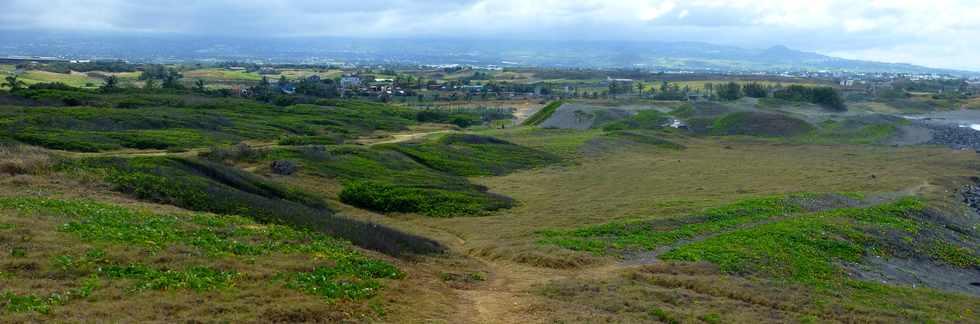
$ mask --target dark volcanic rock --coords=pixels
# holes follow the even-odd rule
[[[967,127],[962,127],[955,125],[941,125],[926,123],[922,123],[923,126],[930,129],[932,133],[932,139],[926,144],[944,145],[956,149],[971,149],[980,150],[980,132]]]
[[[296,163],[291,161],[285,160],[278,160],[272,162],[271,166],[271,171],[276,174],[283,175],[290,175],[294,173],[299,169]]]

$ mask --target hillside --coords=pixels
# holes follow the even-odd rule
[[[4,322],[197,322],[576,323],[899,322],[970,323],[980,317],[980,193],[975,149],[958,149],[980,144],[980,134],[956,123],[980,116],[967,111],[939,112],[894,101],[850,101],[845,112],[804,101],[746,98],[729,101],[664,101],[649,99],[569,99],[541,105],[525,124],[482,119],[477,110],[349,100],[313,100],[300,104],[177,89],[35,89],[0,91],[0,264],[0,315]],[[907,111],[931,117],[911,120],[893,111]],[[462,128],[449,115],[473,122]]]

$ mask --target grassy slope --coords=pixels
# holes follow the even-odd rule
[[[576,153],[594,139],[611,135],[599,130],[581,132],[522,128],[515,130],[489,130],[485,132],[542,151],[577,159],[557,167],[517,171],[500,177],[486,177],[473,180],[498,192],[520,199],[521,205],[480,218],[430,218],[407,215],[382,219],[443,234],[467,254],[482,256],[486,260],[507,259],[527,264],[556,265],[576,262],[555,259],[580,257],[564,250],[535,244],[536,232],[545,229],[569,229],[606,223],[681,215],[747,198],[802,191],[819,192],[858,191],[898,191],[941,177],[959,177],[975,173],[975,155],[929,148],[901,148],[854,146],[795,145],[741,138],[675,138],[686,150],[622,150],[603,155],[579,157]],[[976,305],[975,299],[925,291],[893,290],[889,293],[880,285],[853,292],[872,296],[871,303],[884,299],[912,303],[917,307],[905,312],[888,309],[878,312],[849,298],[819,295],[817,300],[778,299],[784,296],[800,297],[791,290],[810,292],[808,286],[792,282],[759,283],[723,272],[671,267],[666,274],[651,270],[627,271],[623,278],[578,281],[586,288],[570,282],[556,294],[546,292],[544,296],[572,302],[571,306],[552,303],[528,304],[523,290],[495,286],[490,299],[468,299],[479,292],[459,294],[475,305],[500,306],[486,301],[518,299],[523,308],[512,308],[520,312],[548,312],[553,318],[590,312],[609,315],[609,320],[696,319],[703,316],[702,321],[723,321],[734,315],[751,312],[763,320],[878,320],[953,319]],[[391,165],[407,166],[413,164],[391,164],[371,155],[379,152],[362,148],[353,162],[321,162],[348,159],[342,154],[313,154],[310,164],[302,160],[304,172],[343,174],[350,172],[355,177],[377,177],[387,180],[433,175],[436,170],[397,169]],[[445,170],[483,170],[468,163],[484,164],[484,159],[450,161]],[[689,309],[675,305],[690,305],[687,301],[695,300],[704,314],[674,314]],[[527,275],[537,283],[555,277],[532,277],[542,272],[536,268]],[[840,313],[821,318],[806,309]],[[430,296],[417,295],[412,299],[422,307]],[[221,277],[221,272],[196,271],[187,273]],[[274,158],[302,159],[294,155],[275,153]],[[507,263],[494,264],[495,271],[508,267]],[[571,321],[596,321],[598,317],[586,317]],[[492,280],[493,284],[510,281],[509,277]],[[407,173],[385,174],[393,168]],[[925,303],[936,307],[923,310]]]
[[[7,321],[51,320],[62,321],[149,321],[199,318],[205,314],[212,320],[240,321],[245,320],[276,321],[283,316],[317,316],[339,320],[344,318],[379,315],[367,306],[380,290],[385,280],[402,278],[404,273],[388,263],[371,259],[356,251],[346,242],[312,232],[279,225],[263,225],[242,217],[197,213],[152,211],[146,208],[130,208],[84,199],[5,197],[0,199],[0,235],[3,252],[0,297],[0,311]],[[181,305],[178,310],[161,311],[166,305]],[[233,312],[220,312],[216,309],[237,309]]]
[[[527,169],[557,162],[558,158],[552,155],[492,138],[473,135],[449,135],[416,143],[386,144],[367,148],[350,146],[326,147],[313,146],[275,149],[261,152],[247,162],[285,160],[298,161],[305,172],[321,177],[342,180],[345,189],[339,193],[341,200],[349,204],[383,212],[415,212],[433,216],[477,215],[503,208],[511,207],[513,202],[508,198],[488,193],[484,189],[470,183],[465,176],[506,174],[520,169]]]
[[[218,164],[183,158],[153,157],[128,158],[101,158],[69,162],[60,168],[85,174],[104,175],[104,180],[113,185],[113,189],[147,201],[169,204],[193,210],[246,216],[261,222],[287,225],[311,229],[346,239],[362,247],[396,255],[406,252],[415,253],[424,253],[439,249],[438,245],[422,238],[392,230],[388,228],[335,216],[323,199],[287,186],[279,185],[251,174]]]
[[[273,141],[286,136],[333,136],[339,138],[351,138],[378,130],[402,130],[415,123],[413,112],[376,104],[340,102],[323,102],[337,106],[300,105],[287,107],[277,107],[244,100],[197,97],[181,97],[169,95],[119,96],[98,96],[99,100],[115,106],[126,104],[139,108],[67,107],[45,108],[0,107],[0,125],[6,126],[0,135],[31,144],[56,149],[91,152],[127,148],[150,149],[183,149],[249,140]]]
[[[848,208],[809,214],[801,214],[775,221],[733,230],[679,247],[660,256],[673,262],[627,272],[623,278],[604,282],[557,282],[546,287],[542,294],[564,302],[578,301],[595,308],[596,313],[603,314],[618,300],[635,300],[631,297],[645,291],[656,297],[620,307],[616,316],[717,322],[761,320],[766,321],[881,321],[885,320],[955,322],[968,321],[975,316],[980,299],[929,289],[916,289],[850,279],[840,263],[860,263],[868,257],[887,257],[909,248],[901,245],[921,245],[920,257],[931,257],[934,261],[956,267],[980,267],[980,256],[961,249],[952,257],[929,247],[943,242],[921,238],[927,229],[941,226],[915,217],[923,212],[924,204],[918,199],[905,199],[864,209]],[[590,233],[629,239],[641,235],[646,248],[669,243],[678,237],[690,237],[683,226],[667,232],[653,231],[643,227],[640,231],[624,232],[621,226],[603,226],[590,229]],[[672,289],[685,290],[711,303],[679,306],[674,301]],[[744,201],[723,209],[752,210],[743,208],[750,205],[771,206],[772,199]],[[909,239],[890,240],[879,237],[883,233],[892,233]],[[709,221],[695,224],[718,230],[710,216]],[[729,220],[745,223],[757,218],[729,217]],[[733,303],[755,305],[721,311]],[[603,291],[599,296],[585,294],[588,289]],[[755,209],[763,219],[769,208]],[[755,279],[733,279],[725,275],[738,275]]]

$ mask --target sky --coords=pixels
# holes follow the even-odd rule
[[[980,1],[976,0],[682,0],[266,0],[0,0],[0,32],[20,32],[34,30],[135,33],[204,34],[274,36],[328,36],[382,38],[439,38],[555,40],[695,41],[752,48],[763,48],[778,45],[840,57],[887,62],[901,62],[936,67],[980,71]]]

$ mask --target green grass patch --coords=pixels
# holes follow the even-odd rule
[[[390,264],[379,261],[364,259],[345,259],[330,267],[317,267],[313,271],[296,273],[289,275],[287,286],[301,291],[320,296],[328,300],[342,299],[357,300],[373,297],[379,292],[381,285],[376,279],[398,279],[404,277],[404,273]]]
[[[550,103],[531,116],[522,123],[522,125],[529,126],[537,126],[539,125],[552,116],[563,103],[564,102],[559,101],[555,101]]]
[[[107,266],[100,268],[99,272],[109,278],[116,279],[127,279],[135,282],[132,289],[137,291],[148,290],[163,290],[188,289],[200,292],[228,288],[234,286],[235,278],[242,274],[232,271],[223,271],[205,267],[192,267],[185,270],[159,269],[140,264],[131,264],[124,266]]]
[[[900,122],[862,124],[845,121],[828,121],[820,124],[818,128],[814,129],[808,134],[793,139],[793,142],[823,144],[879,144],[891,137],[897,132]]]
[[[707,233],[711,233],[733,228],[742,224],[763,220],[776,216],[800,212],[802,208],[782,196],[742,200],[729,205],[708,209],[699,214],[673,219],[664,219],[649,221],[617,222],[568,231],[545,231],[540,243],[557,245],[567,249],[590,252],[598,255],[629,250],[649,250]]]
[[[49,314],[52,307],[68,304],[69,302],[80,299],[88,298],[98,286],[98,281],[94,278],[90,278],[83,281],[80,287],[68,289],[62,292],[52,293],[46,296],[41,296],[34,294],[19,294],[8,291],[0,293],[0,309],[7,313],[34,312],[45,314]]]
[[[962,268],[980,267],[980,256],[977,252],[964,247],[954,245],[947,242],[938,241],[933,243],[928,249],[928,254],[934,258],[951,265]]]
[[[78,237],[83,241],[113,246],[143,247],[150,254],[175,247],[212,258],[229,257],[254,257],[275,254],[304,254],[314,256],[320,263],[313,272],[305,273],[283,272],[288,287],[322,296],[327,299],[347,299],[354,300],[372,297],[381,287],[380,279],[400,279],[405,274],[387,262],[371,259],[353,249],[348,242],[314,231],[273,224],[260,224],[245,217],[200,213],[162,213],[145,210],[136,210],[88,200],[67,200],[25,197],[0,198],[0,209],[17,211],[23,217],[53,217],[66,221],[60,230]],[[81,255],[59,255],[52,260],[57,269],[82,276],[95,275],[111,280],[123,280],[131,283],[134,291],[187,289],[201,291],[232,288],[242,275],[237,270],[192,266],[185,269],[170,269],[153,267],[140,263],[116,264],[102,250],[92,249]],[[6,308],[28,311],[42,311],[53,304],[40,297],[7,294],[2,297],[13,300]]]
[[[852,208],[802,215],[745,229],[741,229],[677,248],[661,256],[664,260],[691,261],[707,261],[717,264],[721,270],[729,273],[752,274],[785,279],[817,286],[840,282],[847,275],[836,264],[842,262],[858,262],[869,253],[879,253],[883,245],[873,236],[863,229],[867,227],[892,229],[913,233],[921,226],[910,215],[924,210],[924,203],[915,199],[905,199],[897,202],[863,209]]]

